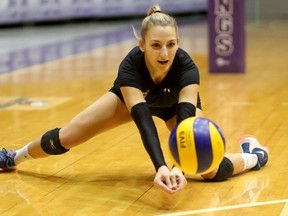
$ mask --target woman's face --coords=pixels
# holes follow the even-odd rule
[[[178,48],[178,38],[177,33],[175,27],[171,26],[151,26],[147,32],[144,40],[140,40],[139,45],[141,50],[144,51],[145,61],[150,74],[160,74],[158,75],[165,74],[168,72],[172,65],[176,52]]]

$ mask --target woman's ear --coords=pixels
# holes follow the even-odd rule
[[[144,40],[143,39],[139,39],[139,47],[142,52],[144,52]]]

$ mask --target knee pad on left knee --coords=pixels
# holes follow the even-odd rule
[[[226,180],[233,175],[234,169],[234,167],[231,161],[226,157],[224,157],[222,161],[219,165],[219,167],[216,176],[212,179],[206,179],[207,181],[218,182]]]
[[[59,137],[59,132],[60,128],[56,128],[49,131],[48,131],[42,136],[41,141],[41,146],[44,152],[51,155],[60,155],[70,150],[65,148],[61,145],[61,143]]]

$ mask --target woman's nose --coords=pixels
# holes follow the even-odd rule
[[[160,55],[163,59],[164,58],[168,56],[168,51],[166,46],[164,46],[161,48]]]

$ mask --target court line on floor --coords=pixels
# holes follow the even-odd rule
[[[276,200],[261,202],[251,203],[243,204],[228,206],[211,208],[201,209],[188,211],[172,213],[164,214],[157,215],[160,216],[175,216],[190,215],[195,214],[212,212],[219,211],[234,209],[251,207],[267,205],[283,203],[287,203],[282,211],[282,212],[281,216],[284,216],[287,211],[288,205],[287,207],[288,199],[283,199],[281,200]]]
[[[286,204],[282,210],[281,214],[279,215],[282,216],[287,216],[288,214],[288,202],[286,202]]]

